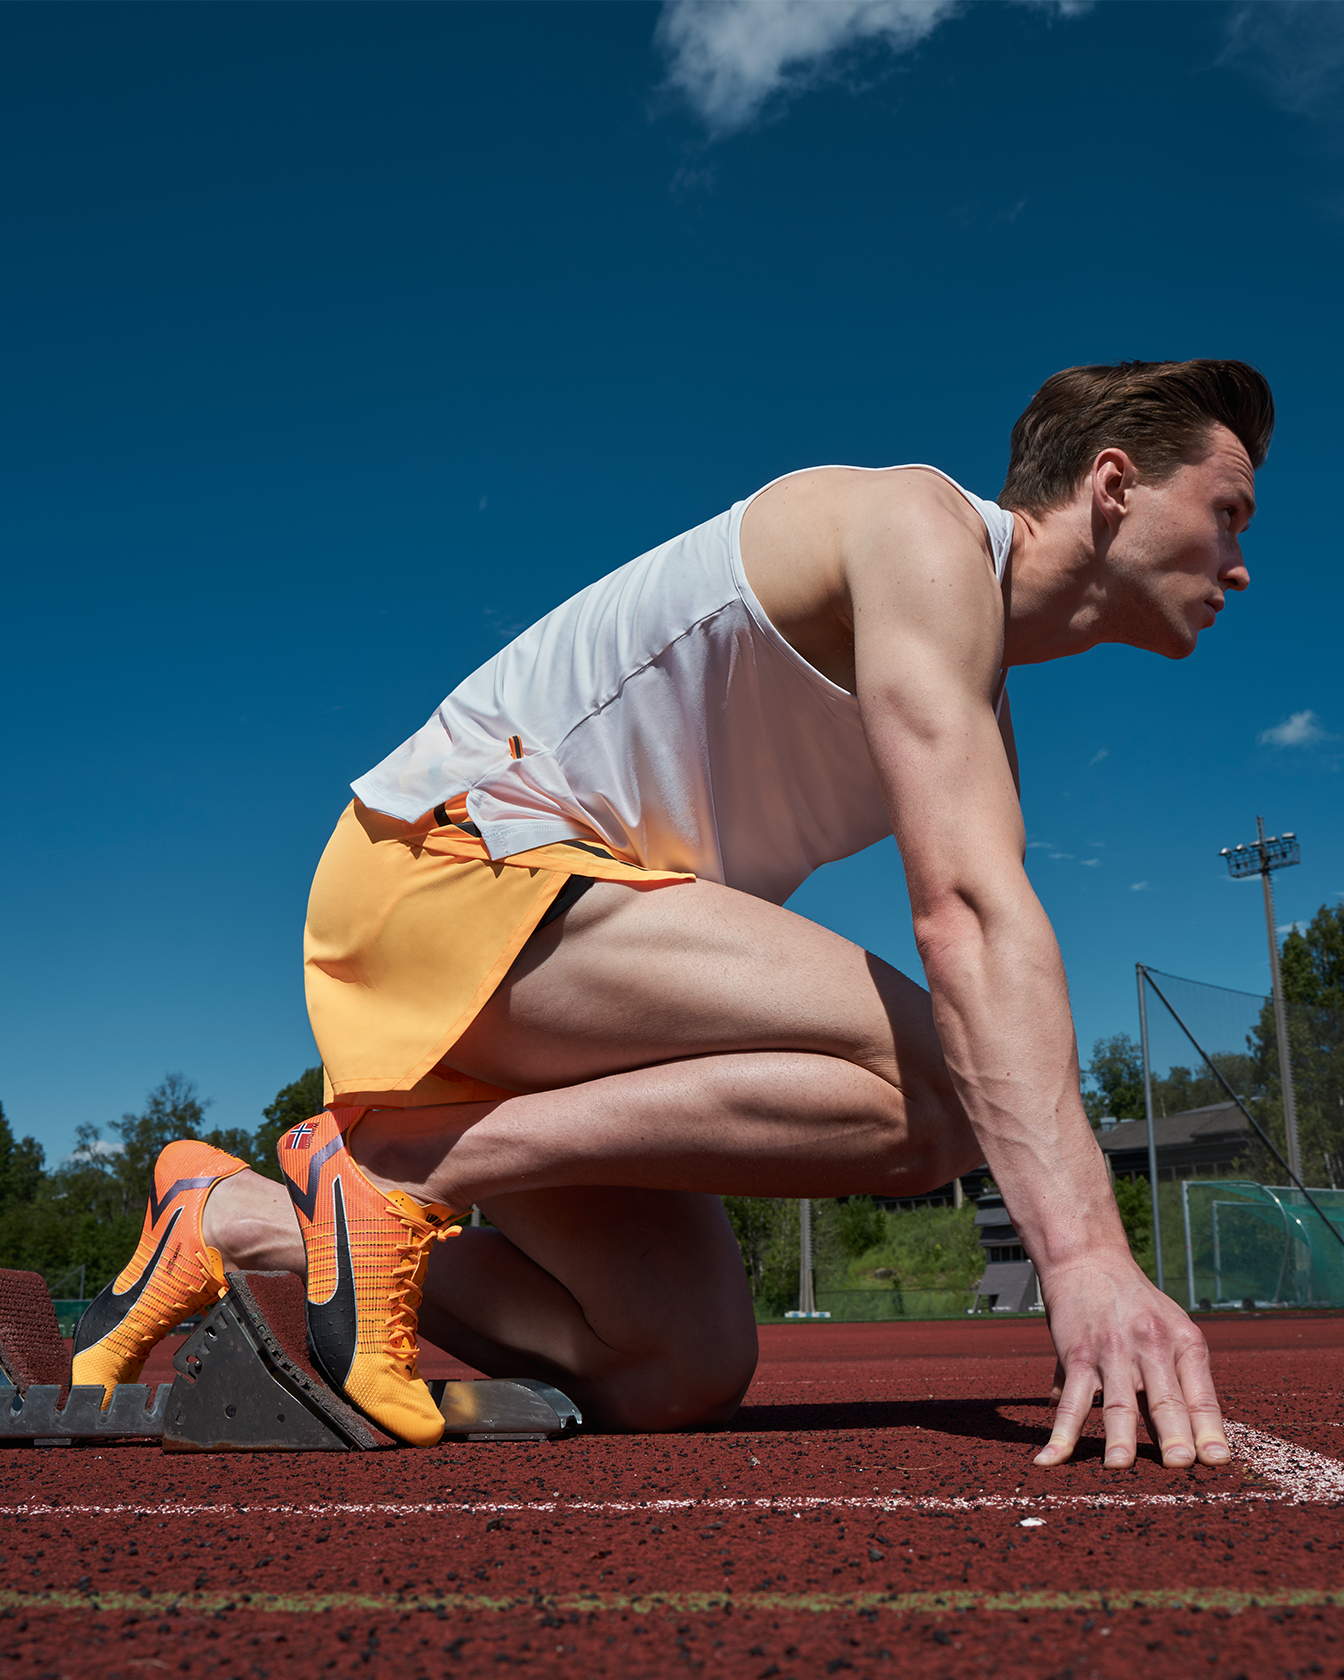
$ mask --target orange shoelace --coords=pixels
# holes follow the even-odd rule
[[[182,1299],[168,1301],[167,1307],[168,1317],[155,1320],[139,1331],[133,1333],[133,1342],[153,1344],[159,1340],[163,1330],[174,1328],[190,1310],[194,1309],[196,1291],[182,1294]],[[221,1285],[211,1272],[202,1254],[198,1253],[193,1256],[194,1262],[201,1270],[201,1288],[213,1291],[217,1298],[222,1298],[226,1292],[227,1286]]]
[[[407,1233],[407,1241],[394,1251],[397,1258],[388,1299],[389,1310],[383,1352],[409,1364],[413,1376],[418,1352],[416,1333],[418,1309],[423,1298],[419,1280],[428,1261],[428,1249],[434,1243],[445,1240],[453,1231],[414,1224],[395,1206],[387,1203],[387,1211],[395,1215]]]

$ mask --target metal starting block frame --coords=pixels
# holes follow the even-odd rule
[[[0,1387],[0,1440],[31,1440],[40,1445],[68,1444],[73,1441],[131,1437],[156,1438],[162,1435],[172,1383],[142,1384],[118,1384],[106,1412],[101,1408],[105,1393],[102,1385],[70,1387],[65,1406],[60,1405],[62,1390],[59,1385],[31,1384],[22,1392],[12,1387]]]
[[[62,1407],[70,1366],[41,1277],[0,1270],[0,1442],[54,1445],[109,1438],[159,1439],[165,1452],[346,1451],[384,1450],[399,1445],[328,1387],[313,1366],[307,1346],[302,1282],[290,1273],[229,1273],[227,1292],[175,1353],[173,1383],[117,1385],[106,1411],[102,1386],[72,1387]],[[445,1440],[540,1440],[573,1433],[583,1424],[580,1412],[562,1392],[539,1380],[520,1378],[430,1382],[430,1393],[445,1418]],[[64,1383],[32,1380],[64,1375]]]

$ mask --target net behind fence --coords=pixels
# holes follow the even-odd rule
[[[1159,1118],[1229,1101],[1228,1093],[1204,1059],[1213,1064],[1281,1155],[1287,1154],[1279,1050],[1272,999],[1148,970],[1150,976],[1148,1026],[1155,1116]],[[1303,1180],[1308,1186],[1344,1184],[1344,1009],[1290,1001],[1285,1005]],[[1242,1168],[1248,1177],[1271,1182],[1285,1176],[1272,1154],[1251,1132]]]
[[[1186,1285],[1192,1306],[1344,1305],[1344,1249],[1335,1233],[1344,1232],[1344,1191],[1310,1188],[1314,1209],[1296,1188],[1229,1179],[1185,1182],[1181,1187],[1186,1250]]]

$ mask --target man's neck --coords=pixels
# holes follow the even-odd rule
[[[1087,651],[1101,640],[1100,627],[1105,601],[1102,558],[1098,541],[1105,546],[1108,534],[1104,526],[1099,533],[1092,529],[1089,501],[1081,497],[1068,506],[1039,516],[1014,510],[1014,533],[1004,584],[1006,616],[1004,666],[1039,663]]]

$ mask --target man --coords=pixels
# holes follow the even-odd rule
[[[310,1012],[327,1072],[330,1107],[280,1141],[286,1192],[198,1142],[165,1150],[138,1254],[80,1326],[75,1381],[127,1381],[174,1312],[214,1299],[230,1266],[307,1270],[310,1341],[328,1376],[401,1439],[431,1443],[442,1425],[415,1370],[416,1326],[485,1372],[556,1380],[599,1425],[641,1430],[720,1422],[735,1410],[755,1366],[755,1328],[740,1262],[717,1195],[914,1195],[986,1160],[1037,1269],[1058,1358],[1056,1422],[1038,1464],[1067,1460],[1098,1388],[1104,1389],[1108,1466],[1131,1464],[1141,1408],[1168,1467],[1228,1458],[1202,1335],[1134,1266],[1083,1105],[1064,971],[1048,921],[1028,883],[1005,671],[1115,641],[1182,658],[1248,576],[1240,550],[1274,419],[1268,384],[1244,363],[1203,361],[1069,369],[1047,381],[1015,426],[1001,505],[978,501],[930,467],[798,472],[581,592],[464,682],[420,732],[358,783],[313,884],[306,949]],[[899,841],[929,993],[861,949],[781,908],[810,870],[890,833]],[[476,1203],[496,1228],[440,1239]]]

